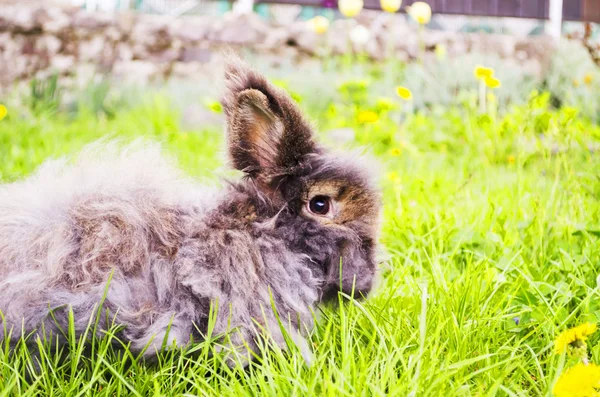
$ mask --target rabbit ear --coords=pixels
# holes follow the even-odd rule
[[[260,74],[250,69],[238,59],[230,59],[227,65],[225,77],[227,88],[222,102],[228,125],[228,148],[234,167],[245,172],[251,176],[275,174],[285,172],[285,170],[298,164],[304,156],[317,150],[309,124],[305,121],[296,105],[287,93],[273,86]]]

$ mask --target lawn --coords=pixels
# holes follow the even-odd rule
[[[554,342],[559,333],[578,324],[600,321],[599,276],[600,127],[572,107],[555,108],[550,94],[535,91],[519,105],[500,104],[490,95],[484,114],[477,105],[477,89],[460,104],[414,108],[391,90],[388,96],[372,95],[367,82],[356,80],[342,84],[331,98],[294,94],[313,119],[324,141],[340,143],[341,135],[347,147],[364,146],[380,160],[385,209],[381,242],[385,249],[378,286],[369,299],[323,308],[310,340],[316,358],[309,368],[296,350],[286,353],[265,347],[262,360],[245,369],[224,367],[219,357],[209,356],[213,345],[205,342],[182,354],[162,356],[157,364],[147,366],[129,353],[111,348],[109,335],[97,343],[91,356],[84,354],[81,343],[72,338],[65,362],[59,353],[41,345],[42,374],[26,376],[31,360],[25,348],[10,350],[6,344],[0,349],[0,396],[33,395],[88,395],[353,396],[425,396],[550,395],[557,377],[578,359],[554,353]],[[47,158],[77,153],[86,143],[102,138],[128,140],[141,137],[162,142],[167,152],[178,158],[182,168],[201,179],[224,175],[222,127],[190,128],[182,124],[181,110],[167,94],[154,93],[133,104],[107,108],[56,109],[51,94],[8,107],[8,116],[0,121],[0,179],[6,183],[30,174]],[[591,362],[600,362],[600,333],[587,340]],[[207,111],[218,115],[219,105],[205,101]]]

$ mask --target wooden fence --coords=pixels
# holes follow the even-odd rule
[[[434,13],[439,14],[502,17],[515,17],[545,20],[550,19],[550,2],[555,0],[422,0],[430,4]],[[94,10],[99,9],[106,11],[132,8],[140,10],[177,15],[183,14],[209,0],[84,0],[85,8]],[[600,0],[562,0],[563,4],[562,20],[594,22],[600,23]],[[246,0],[251,3],[268,3],[291,4],[329,8],[337,8],[337,0]],[[380,0],[364,0],[364,7],[368,9],[380,9]],[[417,0],[403,0],[403,9]],[[219,0],[223,2],[232,2],[235,0]]]
[[[431,6],[434,13],[443,14],[502,17],[514,17],[540,19],[549,19],[550,0],[423,0]],[[563,0],[563,20],[579,21],[600,22],[600,0]],[[337,8],[337,0],[256,0],[257,3],[268,3],[295,4],[319,7],[332,8]],[[380,9],[380,0],[364,0],[364,7],[368,9]],[[416,0],[404,0],[402,10],[407,6],[411,5]]]

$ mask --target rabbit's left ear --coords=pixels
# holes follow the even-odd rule
[[[252,177],[278,174],[298,164],[304,156],[317,150],[309,124],[304,119],[300,111],[288,94],[272,85],[260,74],[250,69],[237,58],[229,62],[226,69],[226,79],[227,89],[222,101],[228,125],[228,152],[235,168],[245,172]]]

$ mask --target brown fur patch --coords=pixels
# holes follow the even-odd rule
[[[123,200],[99,196],[81,199],[70,211],[72,223],[77,242],[77,249],[65,265],[61,281],[73,288],[81,288],[86,284],[102,282],[111,270],[116,269],[128,276],[138,274],[148,265],[152,257],[159,256],[170,259],[176,255],[181,238],[182,232],[177,228],[178,214],[172,209],[146,203],[142,206],[133,204]]]
[[[329,219],[324,217],[312,216],[325,223],[334,223],[340,225],[352,221],[361,220],[373,227],[377,227],[377,215],[380,207],[378,194],[362,186],[350,183],[345,180],[327,180],[325,181],[318,181],[311,185],[307,193],[305,200],[307,202],[313,197],[320,195],[328,196],[332,199],[334,208],[334,213],[333,217]]]
[[[225,76],[227,88],[222,100],[223,108],[228,120],[228,139],[229,153],[234,167],[253,177],[269,178],[269,174],[277,174],[289,167],[295,166],[306,155],[314,152],[316,148],[311,127],[305,119],[293,100],[287,93],[269,83],[265,77],[250,68],[238,59],[229,59]]]

